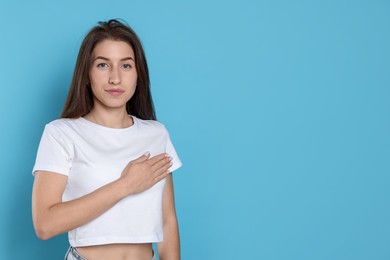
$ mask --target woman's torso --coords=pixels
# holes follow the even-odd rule
[[[79,254],[88,260],[105,260],[109,259],[114,260],[148,260],[152,259],[153,255],[152,245],[149,242],[144,244],[112,244],[93,246],[84,247],[80,247],[76,248]]]

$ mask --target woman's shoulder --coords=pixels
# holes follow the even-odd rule
[[[75,125],[76,123],[77,125],[80,119],[81,118],[58,118],[46,124],[46,127],[55,128],[60,128],[60,129]]]
[[[46,132],[54,134],[54,135],[70,133],[68,132],[73,131],[79,123],[80,119],[78,118],[74,119],[66,118],[58,118],[60,119],[56,119],[50,122],[45,125],[45,130]]]
[[[146,128],[151,130],[155,130],[162,131],[166,132],[166,128],[164,124],[156,120],[147,120],[138,118],[134,116],[132,116],[133,119],[140,129],[141,128]]]

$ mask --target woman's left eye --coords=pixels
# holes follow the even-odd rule
[[[121,66],[125,69],[129,69],[133,67],[129,64],[124,64]]]

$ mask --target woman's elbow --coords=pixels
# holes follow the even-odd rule
[[[38,238],[42,240],[47,240],[55,236],[54,232],[51,230],[48,224],[40,221],[34,221],[34,226],[35,232]]]

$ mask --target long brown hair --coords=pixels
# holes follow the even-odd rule
[[[93,107],[93,96],[90,84],[89,76],[89,72],[91,64],[91,56],[94,49],[97,44],[107,39],[114,40],[123,41],[127,43],[133,48],[137,73],[138,73],[136,90],[133,96],[126,104],[127,113],[142,119],[147,119],[156,120],[156,116],[150,89],[150,81],[147,63],[141,41],[134,31],[126,24],[115,19],[104,22],[98,22],[97,26],[93,27],[84,39],[81,45],[77,59],[71,84],[63,110],[60,117],[63,118],[76,118],[84,116],[90,112]]]

